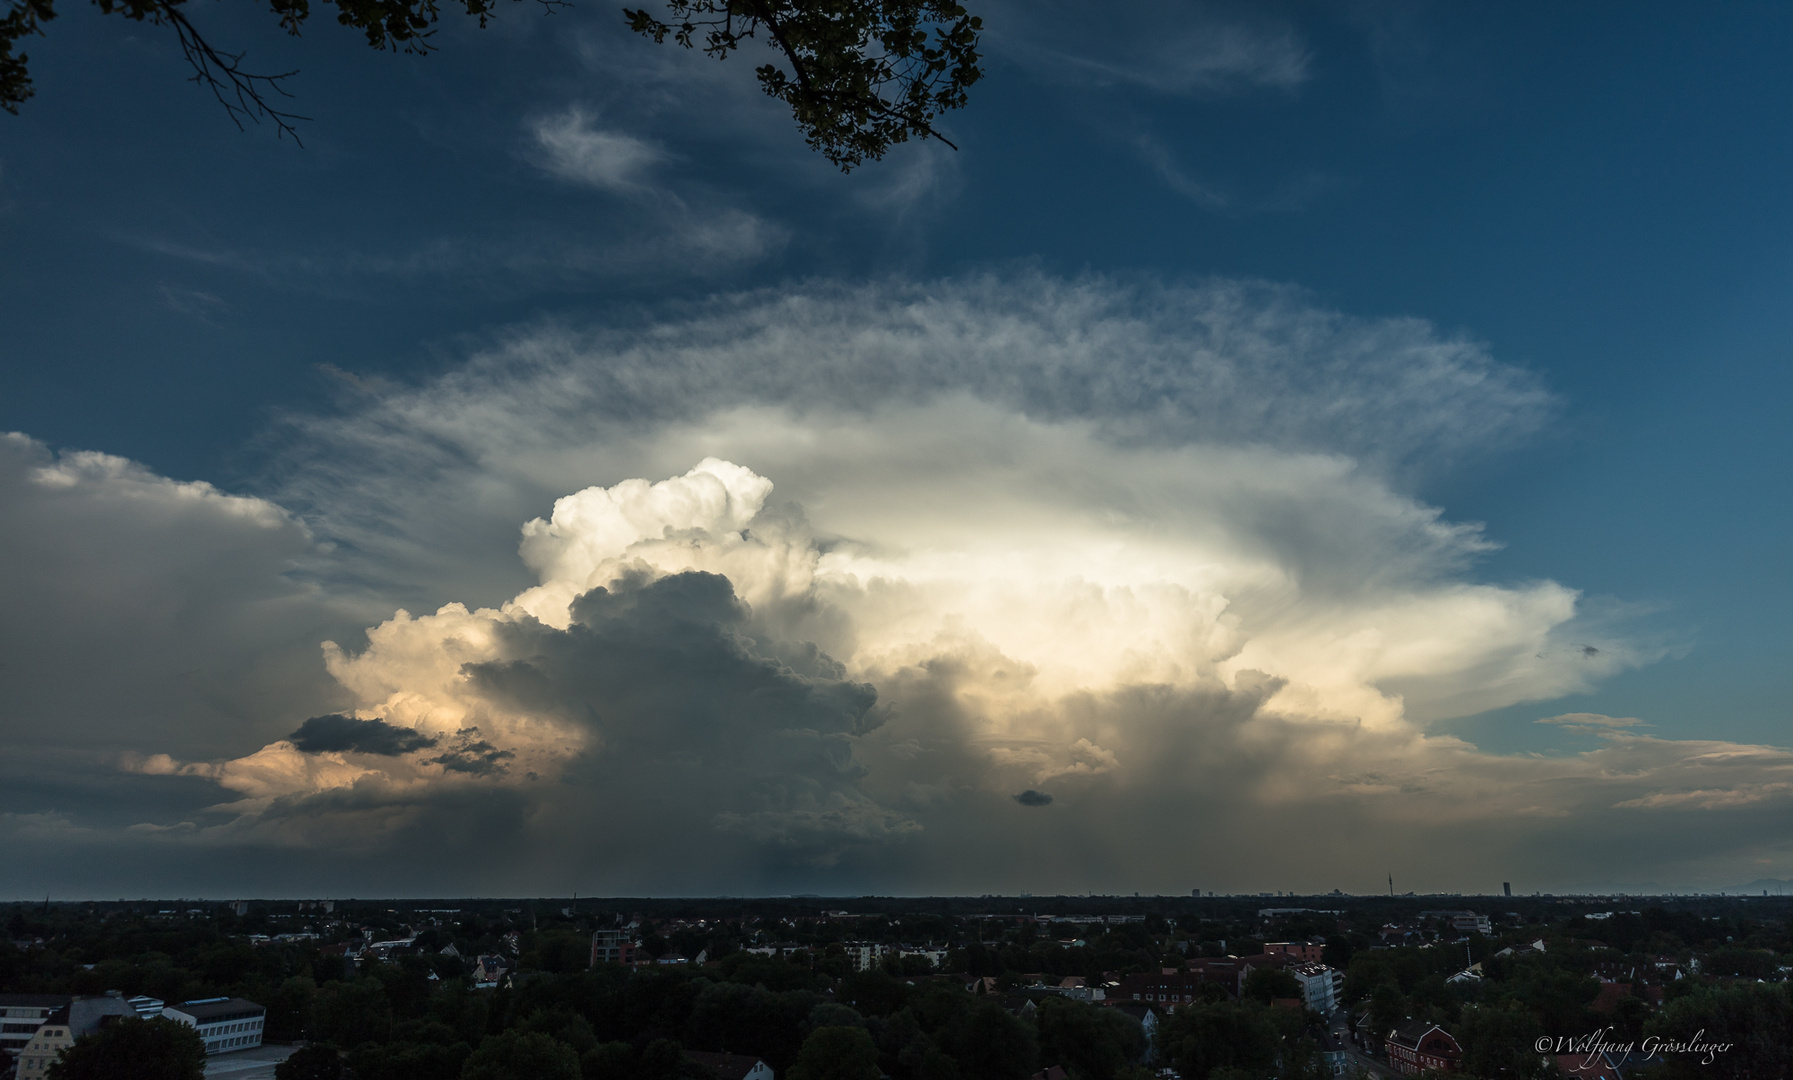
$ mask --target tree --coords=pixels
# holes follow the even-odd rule
[[[1063,1065],[1078,1080],[1104,1080],[1122,1075],[1130,1067],[1143,1059],[1147,1050],[1147,1039],[1139,1021],[1115,1009],[1098,1008],[1058,997],[1049,997],[1039,1002],[1036,1017],[1042,1061]]]
[[[866,1028],[855,1026],[818,1027],[803,1043],[798,1060],[790,1074],[791,1080],[878,1080],[880,1074],[878,1050]]]
[[[45,1073],[47,1080],[202,1080],[206,1056],[204,1042],[195,1029],[166,1018],[142,1019],[128,1017],[79,1039],[61,1054]]]
[[[581,1080],[580,1058],[571,1047],[541,1033],[524,1034],[511,1030],[484,1040],[468,1059],[461,1073],[461,1080]]]
[[[277,108],[268,95],[290,96],[281,84],[297,72],[274,74],[255,73],[242,68],[243,55],[212,46],[187,17],[183,0],[94,0],[101,11],[172,30],[197,83],[209,89],[240,129],[243,119],[269,118],[281,134],[298,137],[292,123],[306,118]],[[439,0],[328,0],[338,8],[337,22],[361,30],[374,49],[420,53],[428,52],[440,13]],[[19,105],[36,94],[28,69],[29,55],[14,51],[26,37],[44,33],[43,26],[55,18],[54,0],[13,0],[13,7],[0,23],[0,108],[16,114]],[[296,37],[311,14],[310,0],[268,0],[281,28]],[[483,26],[496,14],[499,0],[449,0],[461,6]],[[548,7],[562,6],[563,0],[538,0]]]
[[[914,136],[955,146],[932,125],[940,113],[966,104],[966,89],[982,76],[977,49],[982,22],[953,0],[666,0],[668,18],[659,18],[644,9],[623,10],[631,28],[661,43],[669,37],[690,49],[701,33],[704,51],[719,60],[738,50],[744,40],[760,37],[781,56],[786,66],[768,62],[754,69],[764,92],[788,105],[807,142],[844,172]],[[170,29],[192,71],[192,80],[210,91],[240,130],[245,119],[272,122],[278,134],[299,140],[295,124],[308,118],[280,107],[286,81],[298,72],[256,72],[243,67],[244,56],[212,45],[188,17],[184,0],[94,0],[102,12]],[[360,30],[375,50],[422,54],[431,51],[442,0],[326,0],[337,8],[336,22]],[[55,0],[14,0],[0,24],[0,108],[15,114],[35,93],[27,54],[16,51],[29,36],[40,35],[56,15]],[[311,14],[311,0],[269,0],[270,9],[283,30],[297,37]],[[500,0],[447,0],[484,26],[499,12]],[[546,9],[568,6],[570,0],[536,0]]]
[[[344,1068],[340,1052],[330,1043],[314,1043],[298,1049],[286,1059],[275,1066],[275,1080],[341,1080]]]
[[[1038,1042],[1031,1027],[986,998],[952,1020],[937,1038],[957,1062],[960,1072],[970,1080],[1021,1080],[1038,1070]]]
[[[1248,1074],[1266,1073],[1275,1062],[1278,1043],[1276,1031],[1260,1005],[1227,1003],[1221,1004],[1198,1003],[1179,1007],[1161,1023],[1157,1038],[1162,1062],[1193,1080],[1210,1080],[1218,1070],[1236,1069]]]
[[[447,1045],[403,1041],[384,1044],[367,1044],[348,1052],[348,1063],[353,1080],[458,1080],[469,1056],[469,1047],[465,1042]]]
[[[1524,1080],[1546,1074],[1549,1068],[1534,1048],[1538,1039],[1547,1034],[1532,1012],[1519,1002],[1514,1001],[1492,1006],[1465,1006],[1455,1029],[1455,1036],[1464,1050],[1462,1069],[1471,1076],[1508,1077]]]
[[[788,104],[809,145],[846,172],[913,136],[953,145],[932,126],[939,113],[965,105],[967,88],[981,77],[977,49],[982,22],[953,0],[666,0],[671,21],[657,18],[643,9],[624,10],[633,29],[663,43],[668,36],[690,49],[701,30],[705,53],[722,60],[763,29],[770,44],[782,54],[791,71],[767,62],[754,70],[765,93]]]
[[[1666,1004],[1646,1026],[1648,1035],[1676,1044],[1729,1044],[1725,1050],[1664,1053],[1663,1075],[1670,1078],[1694,1077],[1745,1080],[1793,1075],[1793,994],[1786,983],[1770,984],[1741,983],[1722,988],[1704,989]]]
[[[1291,974],[1279,968],[1262,967],[1251,970],[1246,977],[1243,988],[1244,996],[1266,1004],[1277,998],[1303,998],[1301,983]]]
[[[314,1037],[348,1047],[371,1041],[383,1041],[391,1035],[392,1011],[383,984],[377,978],[365,977],[353,982],[330,982],[321,987],[314,1000],[313,1015]]]

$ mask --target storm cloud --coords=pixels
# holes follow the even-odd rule
[[[1576,753],[1494,755],[1439,731],[1440,721],[1572,693],[1660,656],[1660,647],[1590,612],[1570,584],[1481,578],[1491,539],[1416,494],[1451,463],[1519,446],[1549,418],[1554,402],[1536,378],[1415,320],[1354,319],[1254,282],[1174,288],[1020,276],[722,296],[679,318],[630,329],[521,328],[446,376],[284,427],[279,465],[236,543],[286,545],[211,597],[271,594],[376,615],[299,624],[315,687],[302,708],[266,686],[225,739],[154,729],[122,761],[118,783],[183,791],[181,808],[143,806],[130,832],[78,817],[20,819],[18,837],[43,838],[62,821],[93,843],[164,851],[283,851],[299,862],[347,851],[388,888],[646,892],[1083,890],[1225,888],[1366,888],[1382,873],[1477,888],[1492,858],[1529,880],[1592,881],[1648,854],[1663,874],[1695,879],[1774,842],[1770,822],[1793,795],[1793,756],[1776,747],[1646,737],[1637,722],[1567,713],[1544,729],[1589,741]],[[453,858],[455,834],[479,837],[477,867]],[[1733,821],[1727,844],[1712,844],[1711,816]]]
[[[381,720],[359,720],[339,713],[307,719],[287,739],[302,753],[353,752],[390,756],[396,756],[435,746],[438,740],[410,729],[390,725]]]

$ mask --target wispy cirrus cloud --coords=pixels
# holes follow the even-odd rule
[[[1256,90],[1294,91],[1311,79],[1312,51],[1295,27],[1273,17],[1197,4],[1171,6],[1129,1],[1094,9],[1059,3],[994,5],[986,17],[992,45],[1048,81],[1129,86],[1169,95],[1235,94]]]
[[[590,187],[625,193],[640,193],[647,189],[650,182],[648,174],[654,167],[669,159],[668,153],[657,145],[629,135],[597,128],[594,119],[577,106],[540,119],[530,125],[542,169],[561,179]]]

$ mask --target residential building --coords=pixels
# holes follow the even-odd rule
[[[1067,976],[1055,984],[1048,985],[1042,981],[1037,981],[1034,990],[1075,1000],[1087,1002],[1104,1001],[1107,995],[1105,987],[1090,987],[1083,976]]]
[[[1305,1007],[1324,1016],[1330,1017],[1336,1009],[1334,970],[1325,965],[1314,963],[1290,967],[1289,971],[1301,985]]]
[[[589,965],[594,967],[603,963],[628,965],[634,963],[636,946],[626,935],[623,929],[598,929],[593,935]]]
[[[1141,973],[1123,976],[1114,997],[1122,1001],[1147,1002],[1168,1014],[1180,1005],[1201,1000],[1202,987],[1211,980],[1205,979],[1201,973],[1177,971],[1173,969],[1166,969],[1158,974]]]
[[[1384,1040],[1389,1065],[1398,1073],[1405,1075],[1417,1075],[1427,1071],[1454,1072],[1462,1056],[1462,1049],[1453,1037],[1441,1027],[1422,1021],[1407,1020],[1390,1031]]]
[[[1467,910],[1422,911],[1419,916],[1423,920],[1436,920],[1448,926],[1459,933],[1480,933],[1488,936],[1492,931],[1490,917]]]
[[[843,946],[849,959],[852,963],[855,971],[862,972],[874,970],[880,967],[883,956],[897,953],[896,946],[873,942],[844,942]]]
[[[194,1000],[163,1008],[162,1016],[195,1028],[205,1042],[207,1055],[261,1046],[266,1008],[246,999],[226,997]]]
[[[64,1006],[49,1015],[20,1052],[13,1075],[20,1080],[40,1080],[62,1051],[74,1043],[74,1035],[68,1025],[68,1007]]]
[[[1266,954],[1288,955],[1307,963],[1320,963],[1323,956],[1324,942],[1295,941],[1293,942],[1266,942],[1263,948]]]
[[[1462,912],[1452,917],[1450,924],[1453,929],[1461,933],[1476,933],[1486,936],[1492,935],[1491,921],[1489,916],[1472,912]]]
[[[70,998],[67,1004],[50,1013],[19,1054],[15,1077],[41,1080],[50,1066],[65,1049],[109,1020],[135,1015],[134,1011],[118,991],[103,996]]]
[[[1365,1006],[1356,1011],[1349,1019],[1352,1038],[1363,1052],[1372,1056],[1380,1056],[1384,1048],[1383,1035],[1372,1021],[1369,1008]]]
[[[927,959],[932,967],[938,969],[946,962],[947,948],[930,945],[920,946],[900,946],[898,950],[899,957],[904,958],[920,956]]]
[[[1215,958],[1201,958],[1188,961],[1186,966],[1189,973],[1197,977],[1204,983],[1221,987],[1230,998],[1237,998],[1241,992],[1245,974],[1251,968],[1239,957],[1227,956]]]
[[[1321,1031],[1316,1033],[1316,1040],[1319,1044],[1324,1075],[1334,1077],[1345,1077],[1349,1066],[1345,1043],[1337,1035],[1330,1031]]]
[[[754,1055],[702,1052],[686,1050],[682,1053],[686,1059],[710,1071],[719,1080],[775,1080],[774,1071],[761,1059]]]
[[[1116,1000],[1108,1002],[1111,1006],[1131,1016],[1140,1022],[1148,1044],[1140,1061],[1149,1061],[1155,1047],[1155,1036],[1158,1025],[1158,1016],[1153,1006],[1147,1004],[1142,1001]]]
[[[473,972],[476,988],[492,988],[498,985],[509,966],[502,956],[491,954],[478,956]]]
[[[71,1002],[71,995],[0,994],[0,1053],[15,1056],[23,1050],[48,1017]]]

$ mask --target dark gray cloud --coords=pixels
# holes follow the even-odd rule
[[[1035,807],[1050,805],[1053,801],[1053,796],[1033,789],[1027,789],[1013,796],[1014,801],[1024,806]]]
[[[439,764],[449,771],[477,776],[486,776],[507,772],[506,761],[517,757],[513,751],[498,748],[490,742],[479,737],[477,726],[456,733],[453,748],[440,756],[428,759],[430,763]]]
[[[124,459],[90,452],[58,452],[22,435],[0,433],[0,676],[0,740],[15,754],[29,747],[88,748],[211,757],[244,753],[290,730],[292,716],[331,711],[348,703],[317,662],[317,642],[332,635],[351,634],[385,612],[323,593],[305,580],[321,555],[302,523],[271,502],[227,493],[201,482],[177,482]]]
[[[869,798],[857,785],[866,770],[854,754],[859,737],[875,725],[876,689],[841,677],[839,665],[809,644],[765,641],[726,577],[688,571],[651,581],[643,577],[592,590],[573,603],[573,624],[561,631],[527,619],[500,627],[501,649],[508,659],[467,665],[463,670],[473,693],[504,710],[554,717],[591,733],[591,746],[568,768],[565,783],[605,793],[604,801],[629,800],[663,805],[668,791],[680,796],[667,825],[777,850],[797,861],[833,861],[848,846],[900,837],[913,830],[913,823]]]
[[[389,724],[382,720],[360,720],[340,713],[309,718],[287,738],[296,748],[305,753],[354,752],[386,756],[396,756],[434,747],[438,740],[413,729]]]

